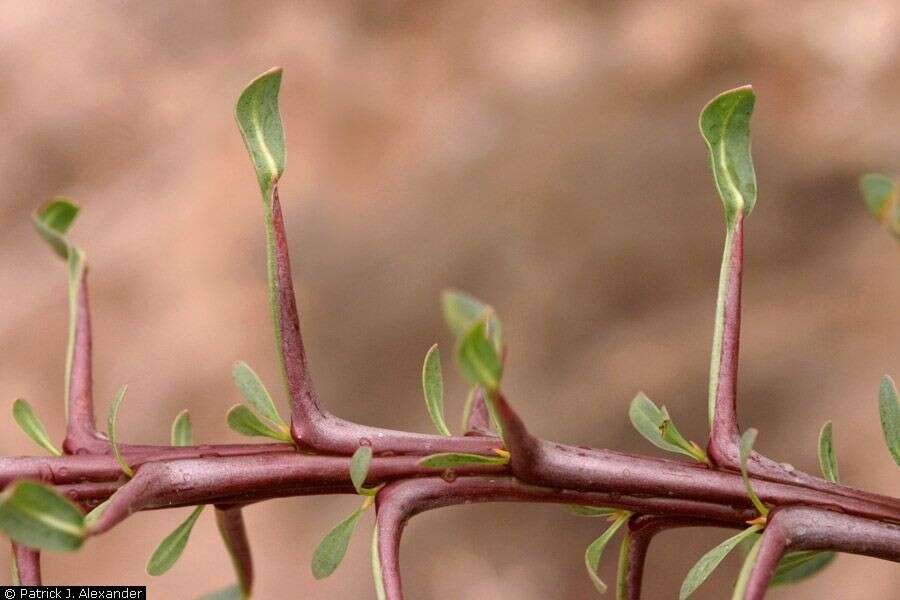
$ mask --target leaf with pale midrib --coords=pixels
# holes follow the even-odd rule
[[[13,418],[25,434],[37,444],[46,450],[52,455],[57,456],[61,456],[62,452],[53,444],[48,435],[45,428],[40,420],[36,415],[28,402],[22,399],[16,399],[13,405]]]
[[[28,481],[19,481],[10,486],[0,494],[0,530],[15,542],[39,550],[73,551],[81,547],[86,535],[86,529],[84,517],[79,508],[57,491],[45,485]]]
[[[195,508],[186,520],[182,523],[160,543],[149,560],[146,567],[147,573],[153,576],[160,576],[169,570],[181,556],[187,544],[193,526],[205,507],[202,505]]]

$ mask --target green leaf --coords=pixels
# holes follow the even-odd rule
[[[171,446],[190,446],[193,444],[192,425],[190,418],[189,411],[186,409],[178,413],[172,424],[171,431]]]
[[[761,516],[768,515],[769,510],[760,500],[753,488],[747,470],[747,462],[752,451],[753,445],[758,433],[756,429],[750,428],[741,436],[740,451],[740,461],[742,478],[749,497],[751,501],[757,509]]]
[[[178,526],[173,532],[163,539],[147,563],[146,570],[149,575],[156,576],[162,575],[170,569],[181,556],[187,544],[193,526],[205,507],[201,505],[196,507],[185,521]]]
[[[39,550],[76,551],[82,544],[86,535],[86,530],[84,517],[78,507],[57,491],[45,485],[28,481],[19,481],[6,488],[0,496],[0,530],[17,543]]]
[[[886,222],[891,206],[896,202],[897,196],[897,187],[893,180],[883,175],[875,173],[870,173],[862,176],[860,180],[860,189],[864,199],[867,208],[872,215],[880,222]]]
[[[780,561],[770,583],[770,587],[797,583],[818,573],[830,564],[836,558],[836,553],[827,551],[799,551],[787,553]]]
[[[367,505],[363,505],[331,530],[320,543],[316,549],[311,564],[312,573],[315,579],[322,579],[332,574],[342,561],[346,553],[351,537],[359,519]]]
[[[247,400],[260,415],[278,426],[286,432],[290,430],[279,414],[270,395],[258,376],[246,363],[239,361],[234,364],[233,371],[233,376],[235,383],[243,397]]]
[[[588,546],[585,553],[585,564],[591,580],[598,592],[605,593],[608,586],[602,581],[597,573],[600,559],[607,544],[620,527],[630,518],[631,514],[621,510],[620,513],[604,533]]]
[[[242,600],[248,597],[243,595],[240,586],[235,584],[229,587],[206,594],[205,594],[196,600]]]
[[[363,495],[372,495],[372,490],[364,487],[372,457],[372,450],[370,446],[360,446],[354,453],[351,459],[350,466],[350,474],[351,480],[358,494]]]
[[[475,464],[498,465],[503,465],[509,463],[509,456],[500,456],[494,457],[476,454],[458,453],[439,453],[424,457],[418,463],[419,466],[434,468],[456,468],[462,466]]]
[[[446,436],[451,435],[444,418],[443,393],[443,380],[438,345],[434,344],[427,353],[423,364],[422,379],[424,395],[428,412],[433,423],[438,432]]]
[[[896,464],[900,467],[900,403],[895,383],[890,376],[885,375],[881,383],[879,397],[880,418],[885,439],[889,450]]]
[[[32,216],[33,223],[38,233],[51,247],[58,256],[64,260],[68,259],[70,246],[64,237],[77,216],[80,208],[68,199],[60,197],[54,199],[37,210]]]
[[[84,522],[86,527],[90,528],[98,520],[112,500],[112,496],[95,507],[89,512],[85,516]]]
[[[566,505],[565,508],[570,514],[582,517],[607,517],[621,513],[620,509],[601,507],[574,505]]]
[[[251,157],[265,203],[271,202],[271,195],[274,187],[283,172],[285,163],[284,135],[278,102],[282,73],[281,68],[274,68],[260,75],[249,84],[240,95],[235,108],[235,116],[245,144]]]
[[[749,583],[749,578],[757,558],[762,540],[762,536],[754,536],[758,539],[755,539],[746,555],[733,591],[732,600],[744,600],[747,586]]]
[[[13,405],[13,418],[25,434],[37,444],[46,450],[52,455],[61,456],[62,452],[52,443],[41,421],[35,414],[32,408],[28,402],[22,399],[16,399]]]
[[[681,436],[664,407],[660,409],[641,391],[633,399],[629,408],[629,419],[636,430],[651,443],[661,449],[671,452],[684,454],[700,462],[709,463],[708,459],[704,451]]]
[[[443,292],[441,296],[442,306],[445,320],[452,333],[458,338],[464,336],[479,321],[483,319],[490,307],[476,299],[458,290],[448,289]]]
[[[724,541],[701,557],[688,573],[682,585],[679,596],[679,600],[686,600],[709,576],[728,554],[745,538],[761,530],[762,526],[754,525],[734,536]]]
[[[372,571],[376,594],[376,600],[388,600],[385,592],[381,567],[378,538],[378,528],[376,523],[373,533],[371,552],[371,563]]]
[[[457,353],[458,362],[465,377],[471,382],[484,388],[489,392],[498,391],[503,370],[503,365],[493,346],[486,336],[486,326],[485,321],[479,321],[460,341]]]
[[[825,479],[829,481],[837,483],[839,479],[838,467],[833,445],[832,436],[832,422],[828,420],[822,428],[819,435],[818,452],[819,465]]]
[[[630,600],[628,596],[628,573],[630,569],[630,557],[629,557],[631,538],[628,530],[626,530],[621,541],[620,545],[617,572],[617,581],[616,600]]]
[[[699,124],[702,136],[709,150],[713,177],[725,209],[727,223],[731,226],[737,221],[740,215],[749,215],[754,207],[757,195],[756,178],[750,150],[750,121],[755,102],[755,95],[751,86],[743,86],[720,94],[706,105],[700,115]]]
[[[243,405],[235,405],[227,412],[227,423],[232,430],[247,436],[251,436],[266,437],[281,441],[291,442],[290,436],[287,432],[277,430],[264,422],[253,412],[247,407]]]
[[[108,418],[108,434],[114,455],[122,470],[129,478],[134,476],[134,472],[124,459],[118,446],[117,437],[117,417],[120,405],[124,398],[127,391],[127,385],[120,388],[110,407]]]

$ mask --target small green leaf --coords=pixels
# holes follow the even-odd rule
[[[709,463],[708,458],[701,448],[684,439],[675,427],[664,407],[660,409],[641,391],[633,399],[629,408],[629,419],[636,430],[651,443],[659,448],[670,452],[679,453],[690,457],[700,462]]]
[[[747,470],[747,463],[753,448],[754,443],[758,433],[756,429],[750,428],[741,436],[740,451],[740,461],[742,478],[749,497],[751,501],[757,509],[761,516],[768,515],[769,510],[760,500],[753,488]]]
[[[290,430],[279,414],[270,395],[258,376],[246,363],[239,361],[234,364],[233,371],[233,376],[235,383],[243,397],[247,400],[260,415],[275,424],[286,432]]]
[[[885,439],[889,450],[896,464],[900,467],[900,402],[895,384],[890,376],[885,375],[881,383],[879,397],[880,418]]]
[[[189,411],[187,409],[180,411],[174,420],[171,429],[171,446],[190,446],[193,444],[192,425],[190,418]]]
[[[152,576],[160,576],[169,570],[181,556],[187,544],[193,526],[205,507],[201,505],[196,507],[185,521],[178,526],[173,532],[163,539],[148,561],[146,568],[147,573]]]
[[[458,362],[465,377],[471,382],[484,388],[489,392],[494,392],[499,389],[500,381],[502,377],[503,365],[493,346],[486,336],[486,326],[485,321],[480,321],[460,340],[457,354]]]
[[[630,569],[630,559],[629,555],[631,539],[630,534],[626,529],[620,544],[617,572],[617,581],[616,600],[630,600],[628,596],[628,573]]]
[[[733,591],[732,600],[744,600],[747,586],[749,583],[749,578],[757,558],[762,540],[762,536],[754,536],[756,537],[746,555]]]
[[[120,388],[110,407],[108,418],[108,434],[114,455],[122,470],[129,478],[134,476],[134,472],[124,459],[118,446],[117,437],[117,419],[118,411],[127,391],[127,385]]]
[[[57,456],[61,456],[62,452],[52,443],[41,421],[35,414],[32,408],[28,402],[22,399],[16,399],[13,405],[13,418],[25,434],[37,444],[46,450],[51,454]]]
[[[754,207],[757,195],[756,178],[750,150],[750,121],[755,102],[755,95],[751,86],[743,86],[720,94],[706,105],[701,113],[699,121],[700,130],[709,151],[714,180],[725,209],[727,223],[732,226],[741,215],[749,215]]]
[[[423,364],[422,377],[424,395],[428,412],[433,423],[438,432],[446,436],[451,435],[444,418],[443,393],[443,382],[438,344],[434,344],[427,353]]]
[[[281,441],[290,442],[291,440],[290,435],[285,432],[274,429],[261,420],[257,415],[244,405],[235,405],[227,412],[227,423],[232,430],[247,436],[267,437]]]
[[[315,579],[322,579],[332,574],[342,561],[346,553],[351,537],[359,519],[366,507],[365,505],[355,511],[331,530],[320,543],[316,549],[311,564],[312,573]]]
[[[467,465],[477,464],[494,465],[503,465],[509,463],[509,456],[500,456],[494,457],[476,454],[458,453],[440,453],[431,455],[425,457],[418,462],[419,466],[434,468],[455,468]]]
[[[32,217],[33,223],[37,231],[41,236],[51,247],[58,256],[64,260],[68,258],[70,246],[64,237],[77,216],[80,208],[68,199],[60,197],[54,199],[36,211]]]
[[[839,481],[838,467],[833,445],[832,436],[832,422],[828,420],[822,428],[819,435],[818,452],[819,465],[825,479],[835,483]]]
[[[82,544],[86,535],[85,519],[79,508],[57,491],[45,485],[28,481],[19,481],[6,488],[0,496],[0,530],[17,543],[39,550],[76,551]]]
[[[442,306],[445,320],[452,333],[458,338],[464,336],[479,321],[483,319],[490,307],[476,299],[458,290],[449,289],[444,291],[441,296]]]
[[[835,552],[825,551],[799,551],[787,553],[780,561],[770,583],[770,587],[797,583],[818,573],[830,564],[836,557]]]
[[[566,505],[565,508],[570,514],[582,517],[607,517],[621,513],[620,509],[601,507],[574,505]]]
[[[608,586],[602,581],[597,573],[599,563],[606,545],[621,526],[630,518],[631,514],[621,510],[618,515],[610,526],[605,532],[587,547],[585,554],[585,564],[591,580],[598,592],[605,593]]]
[[[285,163],[284,135],[278,102],[282,73],[281,68],[273,68],[254,79],[242,92],[236,104],[235,116],[244,141],[250,155],[265,202],[270,203],[273,188],[283,172]]]
[[[371,552],[371,563],[372,571],[376,594],[376,600],[386,600],[387,598],[384,587],[379,550],[378,535],[378,528],[376,523],[373,533]]]
[[[248,597],[244,595],[239,585],[236,584],[229,587],[206,594],[205,594],[196,600],[243,600]]]
[[[682,585],[679,596],[679,600],[686,600],[709,576],[729,553],[745,538],[761,530],[762,526],[754,525],[734,536],[724,541],[701,557],[688,573]]]
[[[360,446],[354,453],[351,459],[350,466],[350,474],[351,480],[358,494],[363,495],[371,495],[372,491],[364,487],[372,457],[372,450],[370,446]]]
[[[888,224],[891,217],[891,209],[897,205],[897,186],[893,180],[881,174],[872,173],[861,176],[860,187],[867,209],[881,223]]]

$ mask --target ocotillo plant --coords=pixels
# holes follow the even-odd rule
[[[269,296],[278,358],[291,408],[290,422],[283,419],[265,385],[246,363],[236,362],[232,376],[246,402],[227,411],[227,424],[242,434],[273,439],[267,444],[193,445],[191,422],[186,410],[175,416],[169,445],[129,445],[119,441],[115,422],[127,389],[123,385],[112,404],[105,434],[96,430],[92,394],[91,332],[85,256],[65,237],[79,210],[70,200],[57,198],[34,213],[35,228],[68,267],[70,320],[65,379],[67,429],[61,448],[54,444],[26,401],[15,400],[12,414],[23,430],[52,456],[0,458],[0,528],[13,540],[15,583],[25,585],[40,584],[40,551],[72,551],[119,524],[135,511],[194,506],[189,518],[162,541],[147,563],[148,574],[163,575],[183,553],[193,526],[206,505],[211,505],[235,568],[236,584],[206,598],[249,598],[254,580],[250,547],[241,512],[244,505],[285,496],[357,494],[361,506],[333,528],[316,548],[311,568],[315,578],[328,577],[338,566],[363,512],[376,509],[371,555],[375,594],[380,599],[401,600],[400,539],[408,519],[422,511],[471,502],[535,502],[560,504],[577,517],[597,517],[610,522],[584,553],[588,574],[599,592],[607,590],[596,571],[606,546],[619,534],[617,598],[639,599],[645,560],[653,536],[663,530],[688,527],[730,528],[739,531],[702,556],[686,576],[678,598],[688,599],[731,550],[743,545],[746,555],[731,597],[738,600],[760,600],[771,586],[798,582],[828,565],[838,551],[900,561],[900,499],[865,492],[839,483],[830,421],[821,430],[818,452],[823,478],[801,472],[752,450],[757,431],[738,428],[737,392],[744,226],[756,203],[757,187],[750,151],[750,120],[756,97],[749,85],[716,96],[700,113],[700,127],[725,215],[725,240],[713,331],[708,407],[710,435],[705,447],[683,437],[667,411],[639,392],[632,402],[628,415],[642,437],[680,460],[569,446],[537,438],[515,412],[503,389],[504,363],[515,358],[505,344],[499,318],[491,307],[463,293],[449,290],[441,297],[444,316],[457,341],[452,354],[469,387],[462,434],[454,435],[444,420],[442,361],[436,345],[426,353],[422,374],[425,405],[438,434],[387,430],[349,422],[329,413],[315,390],[300,331],[278,185],[285,168],[285,144],[278,102],[282,73],[275,68],[254,79],[236,101],[236,118],[259,183],[265,219]],[[893,183],[881,176],[867,176],[861,185],[869,208],[897,233],[900,212]],[[900,466],[900,407],[894,382],[886,375],[877,393],[880,418],[889,451]]]

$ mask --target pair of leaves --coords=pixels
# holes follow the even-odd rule
[[[632,401],[629,410],[629,418],[632,424],[641,435],[657,447],[670,452],[679,453],[690,457],[699,462],[709,464],[709,460],[705,452],[695,443],[687,441],[676,428],[665,407],[658,408],[643,392],[639,392]]]
[[[81,547],[87,532],[84,516],[79,508],[57,491],[45,485],[29,481],[19,481],[10,486],[0,494],[0,529],[15,542],[38,550],[74,551]]]
[[[279,414],[269,393],[257,375],[246,363],[238,361],[234,366],[232,373],[236,385],[244,398],[257,412],[244,405],[236,405],[229,410],[227,416],[228,425],[235,431],[244,435],[266,437],[280,441],[292,443],[289,427]]]
[[[372,456],[372,449],[368,446],[360,446],[350,460],[350,475],[351,481],[358,494],[364,497],[363,504],[346,518],[336,525],[323,539],[315,550],[311,565],[313,576],[318,580],[329,576],[335,571],[342,561],[346,553],[351,537],[362,514],[373,505],[375,496],[381,487],[368,488],[364,485],[367,478]]]
[[[874,217],[888,229],[893,236],[900,240],[900,200],[898,200],[898,191],[896,183],[884,175],[872,173],[863,176],[860,180],[860,188],[868,210]]]
[[[588,546],[585,553],[585,565],[591,580],[598,592],[605,593],[607,589],[607,585],[601,580],[597,572],[599,563],[606,546],[621,526],[627,522],[632,514],[626,511],[616,511],[608,518],[612,518],[612,524],[603,532],[604,533]]]
[[[15,421],[26,435],[37,444],[46,450],[52,455],[57,456],[61,456],[62,452],[56,447],[50,439],[45,428],[40,420],[36,415],[28,402],[22,399],[18,399],[14,401],[12,413]]]

